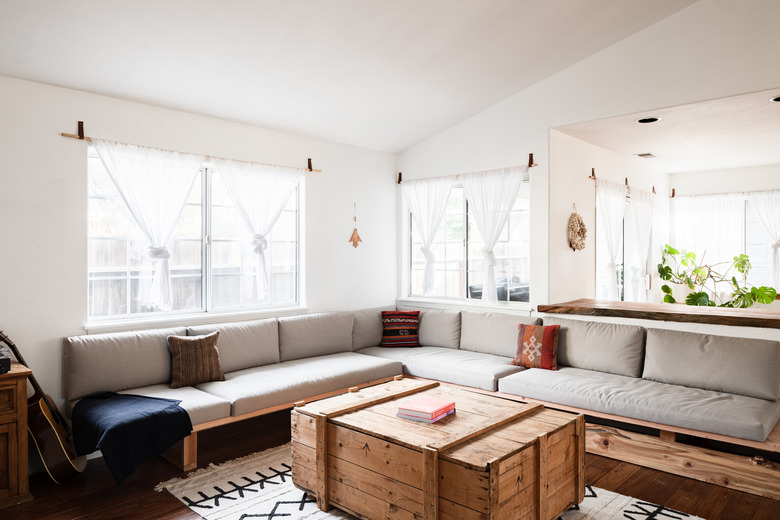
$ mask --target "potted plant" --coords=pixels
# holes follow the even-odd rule
[[[710,265],[702,263],[705,255],[698,262],[694,252],[676,249],[666,243],[662,255],[662,259],[658,267],[659,276],[663,280],[686,287],[691,291],[685,298],[685,304],[689,305],[746,308],[756,303],[768,304],[773,302],[778,294],[775,288],[763,286],[755,287],[749,285],[746,280],[751,267],[748,255],[742,254],[735,256],[731,262],[723,262]],[[665,303],[676,303],[671,286],[665,283],[662,287]],[[729,297],[723,298],[718,295],[718,289],[725,285],[728,289]]]

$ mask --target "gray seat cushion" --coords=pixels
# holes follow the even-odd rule
[[[643,378],[661,382],[732,393],[775,401],[780,397],[780,342],[760,339],[728,337],[668,330],[648,329],[645,364]]]
[[[372,347],[361,349],[358,353],[401,361],[403,365],[404,372],[410,375],[469,386],[489,390],[496,390],[500,378],[522,370],[522,368],[510,365],[511,358],[461,350],[439,347],[424,346],[411,348],[407,347],[394,348]]]
[[[197,386],[198,389],[223,399],[232,403],[232,415],[236,416],[275,406],[291,404],[297,401],[375,380],[394,376],[402,373],[402,366],[400,362],[348,352],[288,361],[277,364],[252,368],[225,374],[225,381],[205,383]]]
[[[208,334],[218,330],[220,334],[217,344],[222,372],[230,372],[252,367],[280,362],[278,334],[278,323],[275,318],[271,319],[245,321],[230,323],[202,325],[187,328],[187,335],[191,336]]]
[[[193,425],[199,424],[229,417],[231,409],[230,402],[224,399],[202,391],[190,386],[173,389],[168,385],[162,384],[126,390],[119,393],[161,398],[181,400],[180,406],[187,411]]]
[[[510,314],[487,312],[483,313],[464,311],[461,314],[461,328],[460,349],[494,355],[513,359],[517,350],[518,324],[535,325],[541,324],[541,319]]]
[[[554,316],[544,316],[544,325],[553,325],[557,324],[561,326],[558,341],[557,361],[559,366],[566,366],[634,377],[641,377],[644,357],[644,328],[638,326],[603,322],[562,319]]]
[[[643,379],[565,367],[555,371],[529,369],[499,380],[499,391],[529,398],[678,427],[691,429],[763,442],[780,419],[780,403],[745,396],[655,382]]]

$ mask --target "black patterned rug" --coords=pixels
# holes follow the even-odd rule
[[[335,509],[323,513],[317,508],[315,499],[292,485],[290,444],[282,446],[254,454],[219,465],[201,469],[183,478],[170,480],[157,485],[155,491],[167,490],[195,512],[207,520],[297,520],[354,519],[354,517]],[[595,487],[587,486],[585,499],[581,504],[563,514],[560,520],[700,520],[703,519]]]

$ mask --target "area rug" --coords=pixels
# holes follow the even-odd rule
[[[316,500],[292,484],[290,444],[281,446],[218,465],[213,465],[196,471],[183,478],[174,479],[158,484],[154,490],[159,491],[166,490],[199,515],[208,520],[247,520],[252,519],[275,520],[316,520],[337,519],[354,520],[353,516],[332,508],[329,512],[321,512],[316,505]],[[587,486],[585,499],[580,505],[566,512],[559,520],[703,520],[697,517],[591,486]]]

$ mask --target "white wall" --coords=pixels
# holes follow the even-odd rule
[[[701,0],[672,16],[436,135],[400,154],[399,167],[410,179],[524,163],[529,152],[534,152],[539,167],[532,170],[532,305],[547,303],[565,292],[559,287],[571,281],[548,274],[552,258],[566,253],[566,248],[557,237],[561,232],[548,215],[561,215],[571,210],[571,197],[556,197],[556,188],[580,181],[583,172],[552,169],[549,154],[549,129],[557,126],[768,89],[780,86],[780,69],[777,65],[776,49],[780,46],[780,3],[775,0]],[[590,287],[583,279],[581,287],[566,289],[565,294],[585,297]]]
[[[596,225],[595,182],[589,178],[593,167],[598,178],[623,184],[627,178],[632,189],[638,189],[650,192],[655,187],[656,193],[653,224],[653,242],[651,246],[651,266],[660,262],[660,253],[668,235],[668,175],[653,167],[653,161],[632,156],[623,156],[575,138],[556,130],[550,130],[550,171],[569,173],[553,177],[550,183],[550,253],[549,262],[551,277],[556,281],[550,284],[550,302],[564,302],[579,298],[596,298],[595,274],[596,270]],[[576,204],[578,213],[582,216],[588,230],[585,249],[576,251],[569,247],[567,230],[572,204]],[[662,301],[662,296],[655,276],[652,282],[651,301]]]
[[[346,310],[393,304],[396,287],[396,234],[395,207],[395,156],[250,126],[0,76],[0,155],[2,167],[0,193],[0,326],[18,346],[45,391],[59,400],[61,393],[61,338],[83,333],[87,315],[87,144],[60,136],[61,131],[75,133],[78,119],[85,121],[87,135],[176,150],[277,164],[305,166],[308,156],[323,174],[307,174],[305,190],[305,293],[309,311]],[[348,241],[353,229],[353,202],[358,206],[358,226],[363,242],[356,250]]]
[[[780,164],[730,169],[677,173],[669,175],[670,188],[674,188],[676,195],[689,195],[740,192],[774,189],[780,189]]]

